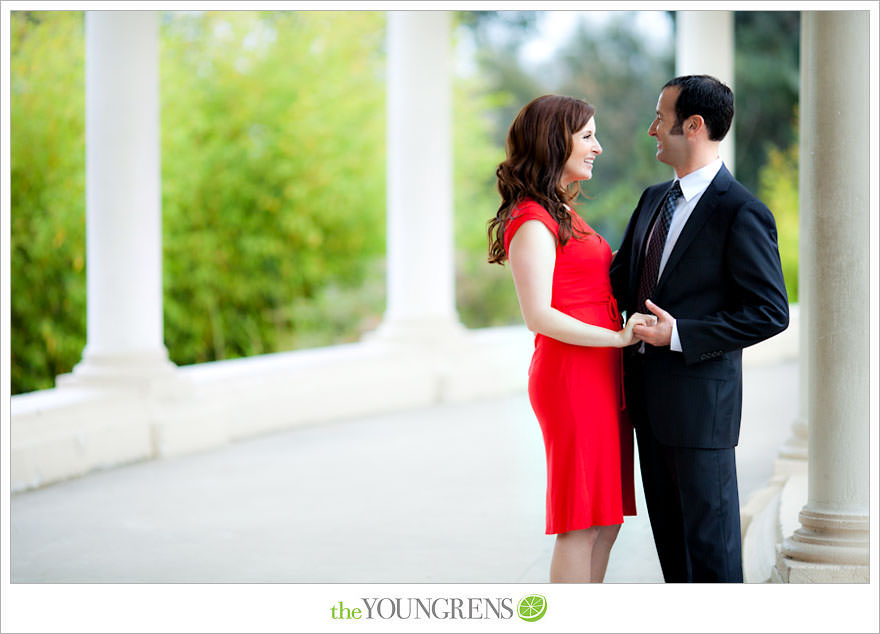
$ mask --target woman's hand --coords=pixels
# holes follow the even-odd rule
[[[647,315],[640,313],[634,313],[628,320],[624,328],[617,332],[620,342],[618,347],[626,347],[637,343],[639,340],[633,332],[633,328],[637,325],[651,326],[655,324],[658,319],[653,315]]]

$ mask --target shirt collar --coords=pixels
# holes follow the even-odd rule
[[[690,201],[694,196],[703,192],[709,185],[720,170],[723,163],[722,159],[718,158],[701,168],[690,173],[678,180],[684,197],[686,201]]]

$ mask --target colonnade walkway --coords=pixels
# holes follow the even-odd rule
[[[477,402],[453,404],[292,429],[240,442],[203,453],[124,466],[11,496],[11,575],[13,583],[215,583],[349,583],[546,583],[554,539],[544,534],[545,467],[541,434],[524,393]],[[777,450],[789,436],[798,401],[798,362],[787,362],[745,368],[743,422],[737,461],[742,504],[770,478]],[[627,519],[612,554],[606,581],[626,583],[662,582],[640,485],[637,487],[639,516]]]

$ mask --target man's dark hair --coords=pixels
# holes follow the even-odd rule
[[[689,75],[676,77],[665,84],[663,88],[677,86],[680,90],[675,106],[676,122],[671,132],[675,134],[682,134],[682,123],[691,115],[699,115],[705,120],[710,141],[721,141],[726,135],[730,127],[734,114],[734,97],[730,88],[712,76],[704,75]]]

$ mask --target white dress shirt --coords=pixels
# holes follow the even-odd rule
[[[722,159],[718,158],[705,166],[678,179],[683,195],[679,200],[673,214],[662,255],[658,271],[658,280],[683,229],[706,189],[715,177],[723,164]],[[682,348],[677,328],[677,323],[673,321],[670,349],[681,353]],[[650,234],[645,243],[647,249],[650,239]]]

